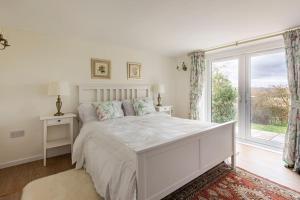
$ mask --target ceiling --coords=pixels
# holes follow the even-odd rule
[[[300,0],[177,0],[21,0],[1,0],[0,15],[0,27],[4,26],[62,36],[72,36],[89,40],[103,42],[157,52],[164,55],[173,56],[181,55],[196,49],[203,49],[226,43],[283,30],[300,25]]]

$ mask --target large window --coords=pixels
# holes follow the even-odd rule
[[[276,50],[261,51],[257,53],[242,54],[235,57],[231,55],[230,59],[215,59],[210,60],[210,78],[208,84],[208,118],[213,122],[221,123],[233,120],[238,120],[238,137],[255,142],[279,148],[282,148],[287,127],[290,99],[287,80],[287,69],[284,49],[274,49]]]

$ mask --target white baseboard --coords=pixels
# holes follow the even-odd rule
[[[14,166],[31,162],[43,159],[43,154],[38,154],[25,158],[23,158],[15,160],[2,163],[0,163],[0,169],[1,169]],[[49,158],[53,157],[70,153],[70,147],[62,147],[60,148],[54,149],[51,151],[47,152],[47,158]]]
[[[26,163],[31,162],[42,159],[43,158],[42,154],[38,154],[40,155],[37,155],[25,158],[15,160],[3,163],[0,164],[0,169],[6,168],[9,167],[18,165]]]

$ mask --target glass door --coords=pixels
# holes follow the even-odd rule
[[[238,120],[237,137],[243,140],[249,141],[278,148],[283,148],[285,135],[287,129],[289,106],[290,108],[290,96],[288,88],[287,71],[286,61],[284,49],[277,49],[275,50],[262,51],[259,53],[247,54],[243,54],[239,56],[226,59],[210,61],[209,73],[210,77],[208,82],[207,105],[207,119],[213,122],[222,123],[232,120]]]
[[[211,63],[211,98],[210,102],[211,110],[211,118],[210,116],[212,122],[221,123],[236,119],[237,121],[239,114],[238,104],[239,78],[239,59],[235,58],[219,61],[215,61]]]
[[[287,128],[289,105],[289,94],[287,78],[287,68],[284,50],[278,50],[276,51],[271,51],[258,54],[253,54],[248,57],[247,77],[246,100],[246,111],[247,115],[246,120],[246,138],[261,143],[277,147],[282,148],[284,143],[284,139]]]

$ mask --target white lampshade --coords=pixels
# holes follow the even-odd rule
[[[55,96],[59,95],[66,96],[70,95],[70,92],[69,83],[65,81],[53,81],[55,82],[50,82],[48,86],[48,95],[55,95]]]
[[[155,86],[154,84],[153,91],[156,93],[160,93],[161,94],[165,93],[165,88],[163,84],[156,84]]]

